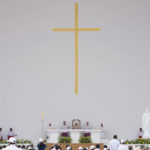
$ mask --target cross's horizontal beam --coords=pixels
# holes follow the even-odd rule
[[[98,28],[77,28],[79,29],[71,28],[54,28],[51,30],[56,31],[78,31],[76,32],[83,31],[100,31],[102,29]]]
[[[75,31],[75,29],[73,28],[54,28],[51,30],[56,31]]]
[[[102,29],[98,28],[79,28],[78,31],[100,31]]]

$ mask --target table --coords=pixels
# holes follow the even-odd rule
[[[58,139],[62,132],[69,132],[70,136],[72,140],[72,143],[79,143],[79,139],[81,135],[81,133],[86,132],[92,133],[91,134],[92,142],[95,143],[100,143],[100,139],[102,130],[91,130],[87,129],[89,130],[83,129],[69,129],[65,130],[59,129],[52,129],[50,130],[46,130],[46,135],[48,144],[49,143],[58,143]]]

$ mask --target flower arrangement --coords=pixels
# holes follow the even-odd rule
[[[58,141],[58,143],[71,143],[72,140],[71,137],[61,136],[59,136]]]
[[[126,142],[124,143],[129,144],[150,144],[150,139],[137,139],[135,140],[126,140]]]
[[[84,137],[86,136],[81,136],[79,140],[80,143],[92,143],[92,141],[91,136],[88,136]]]

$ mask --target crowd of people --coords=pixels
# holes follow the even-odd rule
[[[106,145],[104,145],[102,149],[107,150],[133,150],[133,148],[132,146],[127,146],[129,145],[125,144],[125,140],[123,140],[119,141],[117,135],[114,135],[112,141],[110,141],[108,146]],[[16,139],[14,137],[10,137],[8,141],[8,144],[10,145],[6,146],[4,145],[2,148],[0,145],[0,150],[35,150],[34,146],[31,144],[26,147],[25,145],[19,146],[21,145],[16,145]],[[86,147],[78,147],[78,150],[99,150],[101,149],[101,145],[99,144],[95,144],[97,145],[91,145],[90,148]],[[40,138],[37,147],[38,150],[46,150],[47,146],[42,138]],[[58,144],[56,144],[52,146],[49,150],[62,150],[61,146]],[[65,150],[72,150],[72,147],[70,145],[66,144],[66,146]],[[134,150],[142,150],[139,147],[135,149]]]

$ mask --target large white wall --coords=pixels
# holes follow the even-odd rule
[[[95,128],[99,126],[100,122],[103,122],[109,137],[111,138],[113,134],[118,134],[120,138],[135,138],[139,127],[141,126],[141,116],[145,109],[150,106],[150,17],[150,0],[143,0],[78,0],[79,4],[79,27],[101,27],[101,32],[83,32],[79,33],[79,95],[74,95],[74,33],[68,32],[51,32],[53,27],[74,27],[74,6],[75,0],[0,0],[0,125],[6,133],[9,127],[14,127],[17,133],[20,138],[26,138],[35,139],[41,136],[41,112],[45,112],[45,129],[50,121],[55,127],[59,127],[63,119],[71,123],[71,119],[78,118],[84,122],[89,120]]]

